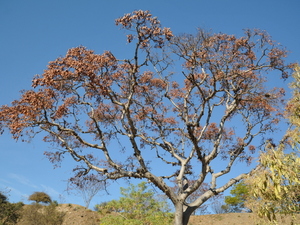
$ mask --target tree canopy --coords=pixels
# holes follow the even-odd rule
[[[291,66],[283,62],[288,53],[283,47],[275,43],[265,31],[247,29],[242,37],[219,33],[213,33],[200,29],[194,34],[174,35],[169,28],[162,27],[159,20],[148,11],[138,10],[116,19],[116,25],[127,31],[127,41],[132,44],[132,58],[119,59],[109,50],[100,55],[82,46],[69,49],[66,55],[50,62],[43,74],[34,77],[31,90],[23,91],[21,98],[12,102],[11,106],[4,105],[0,107],[0,123],[2,128],[7,128],[15,139],[26,140],[41,132],[45,134],[43,140],[60,150],[45,153],[53,163],[57,164],[68,154],[79,163],[77,173],[84,176],[94,169],[104,181],[108,179],[132,178],[145,179],[152,183],[168,196],[175,207],[175,224],[187,224],[190,216],[196,209],[212,197],[219,194],[246,176],[244,172],[221,185],[216,182],[233,169],[236,161],[248,163],[252,161],[251,154],[257,150],[267,137],[268,133],[273,131],[283,115],[282,108],[284,89],[267,86],[268,81],[278,75],[284,79],[288,77]],[[205,182],[209,183],[209,188],[190,203],[185,200]],[[176,192],[169,183],[169,179],[175,179],[177,187]],[[215,161],[222,162],[223,168],[213,166]],[[260,168],[248,169],[251,175]],[[191,185],[187,180],[195,180]]]
[[[51,198],[47,193],[43,192],[35,192],[29,196],[28,199],[28,200],[33,201],[37,202],[35,203],[41,203],[39,202],[46,203],[50,203],[52,202]]]
[[[223,206],[225,211],[231,212],[235,212],[250,211],[245,207],[245,203],[250,192],[249,187],[244,181],[242,181],[238,183],[234,185],[233,185],[232,189],[230,192],[231,196],[225,196],[225,201],[226,205]]]

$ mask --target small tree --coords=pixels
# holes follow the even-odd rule
[[[213,202],[212,201],[211,207],[210,207],[213,213],[218,214],[229,213],[229,207],[226,205],[224,205],[224,198],[223,201],[219,200],[217,200]]]
[[[225,209],[227,209],[228,212],[237,212],[248,211],[250,210],[245,207],[245,202],[249,193],[249,186],[242,181],[233,186],[232,191],[231,189],[230,194],[233,196],[225,196],[225,202],[227,204],[222,207]]]
[[[166,202],[162,201],[158,201],[154,196],[154,192],[148,189],[145,181],[135,186],[131,184],[129,188],[121,188],[121,193],[123,196],[119,200],[115,200],[96,206],[99,211],[103,216],[101,220],[101,224],[105,225],[116,224],[125,225],[129,224],[136,225],[144,224],[155,225],[164,225],[169,224],[173,221],[172,214],[170,214]]]
[[[50,196],[44,192],[35,192],[29,196],[28,200],[33,201],[37,202],[35,203],[39,203],[41,202],[47,204],[47,203],[51,203],[52,201]]]
[[[83,175],[78,174],[78,175],[69,179],[68,187],[68,191],[74,191],[78,192],[80,196],[82,196],[83,199],[85,203],[85,207],[88,208],[92,199],[99,191],[104,189],[105,185],[104,181],[100,180],[99,177],[94,174],[89,174],[85,176]]]

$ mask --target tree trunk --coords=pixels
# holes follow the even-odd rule
[[[177,204],[175,206],[175,214],[174,225],[183,225],[183,203],[181,202],[177,202]]]
[[[178,202],[175,206],[175,214],[174,225],[188,225],[188,222],[191,215],[194,210],[192,208],[188,208],[185,206],[184,206],[182,202]]]

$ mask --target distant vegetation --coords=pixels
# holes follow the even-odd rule
[[[62,225],[64,217],[64,213],[60,212],[56,209],[57,203],[53,202],[52,201],[49,195],[43,192],[35,192],[29,196],[28,200],[36,201],[30,205],[25,205],[21,202],[17,203],[10,203],[7,196],[3,193],[0,192],[0,225],[8,225],[17,224],[28,225]],[[40,202],[44,203],[50,205],[41,205]]]
[[[59,225],[63,224],[64,218],[65,213],[61,212],[56,209],[56,205],[52,203],[48,205],[42,205],[38,203],[34,203],[32,204],[27,206],[23,208],[22,219],[21,218],[22,225]]]
[[[50,196],[44,192],[34,192],[33,194],[29,196],[28,200],[33,201],[37,202],[35,203],[39,203],[41,202],[47,204],[47,203],[51,203],[52,201]]]
[[[21,215],[20,212],[21,207],[22,209],[23,203],[19,202],[20,203],[12,203],[8,202],[8,200],[7,196],[0,192],[0,225],[5,225],[16,224]]]
[[[234,185],[231,191],[230,192],[231,196],[225,196],[225,205],[222,205],[222,207],[225,211],[226,212],[250,212],[251,210],[245,207],[245,203],[247,198],[249,194],[249,188],[251,188],[242,181]]]
[[[95,206],[95,212],[90,217],[86,216],[81,224],[120,225],[139,225],[143,224],[154,225],[164,225],[173,224],[174,220],[174,216],[169,207],[167,201],[163,198],[159,198],[157,194],[150,188],[146,182],[142,182],[136,185],[131,184],[128,188],[120,187],[121,196],[118,200],[114,200],[107,202],[103,202]],[[285,214],[299,213],[299,204],[293,204],[299,202],[299,185],[293,185],[285,186],[285,189],[290,191],[289,196],[286,196],[282,189],[279,193],[272,192],[273,187],[269,187],[259,196],[254,196],[253,185],[249,180],[256,181],[256,177],[237,183],[233,186],[229,196],[225,196],[223,203],[220,199],[217,202],[221,203],[216,208],[215,213],[249,212],[253,211],[254,213],[248,215],[260,215],[264,217],[257,224],[277,224],[283,221],[280,217],[288,218],[290,222],[295,221],[297,217],[286,217]],[[71,204],[67,207],[69,211],[62,210],[62,205],[59,205],[57,201],[53,201],[49,195],[43,192],[35,192],[29,196],[28,200],[34,201],[29,205],[25,205],[21,202],[17,203],[10,203],[6,195],[0,191],[0,225],[65,225],[76,224],[78,217],[82,217],[87,210],[83,207],[81,212],[77,210],[82,207],[77,206],[73,209]],[[280,165],[281,171],[287,171],[288,165],[292,165],[290,170],[293,171],[300,167],[290,161],[295,155],[289,154],[283,159],[289,159],[289,164],[285,163]],[[267,217],[258,213],[267,211],[261,211],[261,207],[266,205],[273,206],[278,220],[274,221],[276,218],[274,213]],[[236,217],[231,214],[233,222],[239,222],[240,214]],[[273,155],[274,162],[283,158]],[[192,223],[196,225],[198,220],[194,219]],[[199,217],[199,223],[200,225],[203,218]],[[272,220],[270,221],[263,219],[268,217]],[[212,219],[207,221],[212,222],[214,218],[212,214]],[[249,220],[245,223],[249,224]],[[70,221],[70,218],[75,218]]]
[[[148,224],[163,225],[172,224],[173,220],[173,214],[169,211],[168,205],[166,201],[156,199],[153,191],[149,190],[146,182],[143,182],[135,186],[131,184],[129,188],[121,188],[121,193],[123,197],[118,200],[114,200],[100,204],[95,207],[100,213],[103,217],[100,224],[105,225],[117,224],[122,225],[133,225]]]

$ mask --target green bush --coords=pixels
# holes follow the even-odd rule
[[[173,220],[173,214],[169,213],[169,210],[167,206],[167,203],[163,201],[159,201],[155,199],[154,192],[148,189],[146,182],[142,182],[136,186],[132,185],[128,188],[121,188],[121,194],[125,197],[121,197],[119,200],[115,200],[101,204],[96,206],[101,214],[102,214],[101,225],[109,225],[113,224],[124,225],[139,225],[143,224],[152,225],[164,225],[171,224]]]
[[[21,209],[23,205],[24,204],[20,202],[18,203],[9,203],[7,198],[4,194],[0,192],[0,225],[7,225],[16,224],[19,219],[20,219],[21,215]]]

